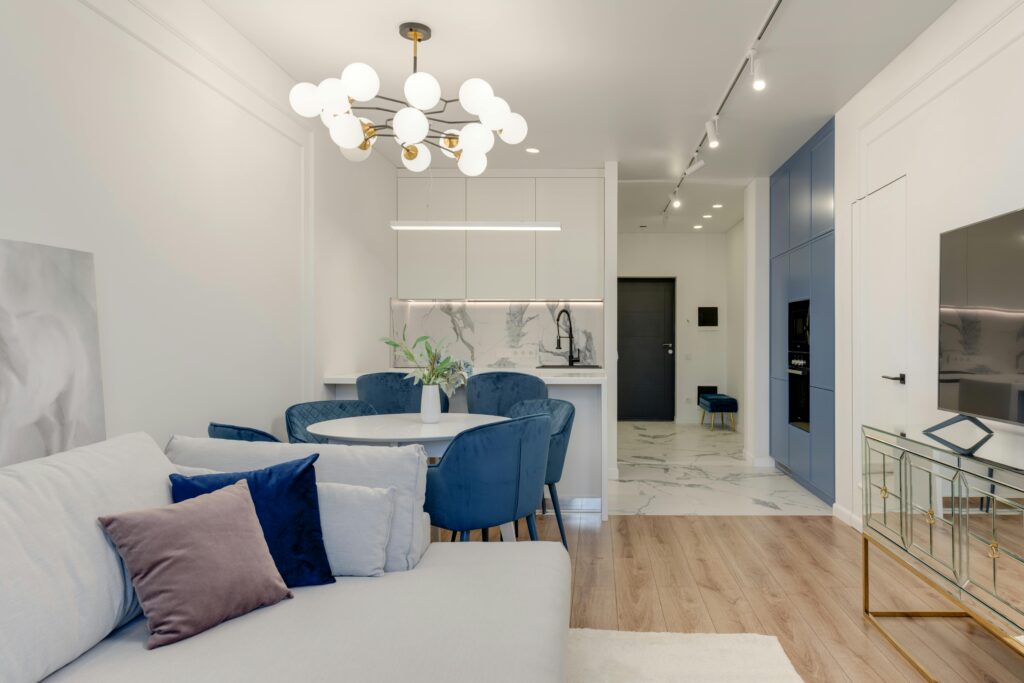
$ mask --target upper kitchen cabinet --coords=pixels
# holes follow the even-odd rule
[[[541,299],[604,299],[604,179],[600,177],[586,178],[536,178],[536,221],[557,221],[561,223],[561,232],[536,232],[536,298]]]
[[[397,294],[399,298],[416,299],[466,299],[466,233],[462,231],[401,231],[397,237]],[[466,221],[466,180],[462,178],[399,178],[397,184],[398,220]]]
[[[788,171],[781,170],[771,177],[770,194],[770,254],[773,258],[783,253],[789,249],[790,186],[790,180]]]
[[[811,220],[811,158],[809,153],[801,153],[794,157],[789,166],[789,204],[790,208],[789,223],[789,248],[794,248],[807,242],[811,236],[810,224]]]
[[[834,229],[834,188],[835,166],[835,149],[834,132],[830,129],[811,150],[810,154],[811,176],[811,208],[810,229],[811,237],[816,237]]]
[[[466,234],[466,287],[468,299],[534,299],[536,292],[536,233],[528,231],[471,231]],[[527,222],[536,220],[536,182],[534,178],[471,178],[466,181],[466,220]]]

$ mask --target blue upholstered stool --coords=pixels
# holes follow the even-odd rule
[[[715,415],[722,415],[722,426],[725,427],[725,413],[730,415],[733,431],[735,431],[735,415],[738,411],[738,403],[736,399],[730,396],[723,394],[703,394],[699,397],[698,404],[702,410],[701,423],[703,426],[706,413],[711,413],[711,431],[715,430]]]

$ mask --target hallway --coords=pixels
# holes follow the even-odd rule
[[[743,435],[726,430],[711,432],[706,426],[677,424],[670,422],[620,422],[618,426],[619,478],[609,481],[609,515],[831,515],[831,508],[774,467],[754,467],[743,456]]]

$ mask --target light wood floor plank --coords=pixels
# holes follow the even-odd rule
[[[666,626],[656,585],[651,558],[646,543],[646,527],[648,522],[644,517],[632,516],[628,517],[616,517],[611,520],[614,570],[615,574],[616,600],[620,629],[631,631],[666,631]]]
[[[762,625],[731,574],[726,563],[711,544],[697,531],[692,521],[695,517],[670,517],[670,523],[697,584],[701,598],[718,633],[769,633]]]
[[[577,628],[695,632],[763,632],[777,637],[806,683],[829,682],[915,683],[920,678],[904,659],[863,616],[861,601],[861,535],[830,517],[614,517],[604,523],[594,514],[569,513],[565,516],[573,580],[570,625]],[[886,618],[884,624],[940,681],[956,683],[1024,683],[1024,661],[967,620]],[[872,605],[877,609],[949,609],[949,604],[883,553],[872,551]],[[537,529],[542,540],[559,541],[557,525],[552,516],[539,516]],[[527,539],[525,523],[519,537]]]

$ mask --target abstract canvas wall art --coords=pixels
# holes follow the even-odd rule
[[[0,240],[0,466],[35,458],[105,439],[105,427],[93,256],[89,253],[23,242]]]

